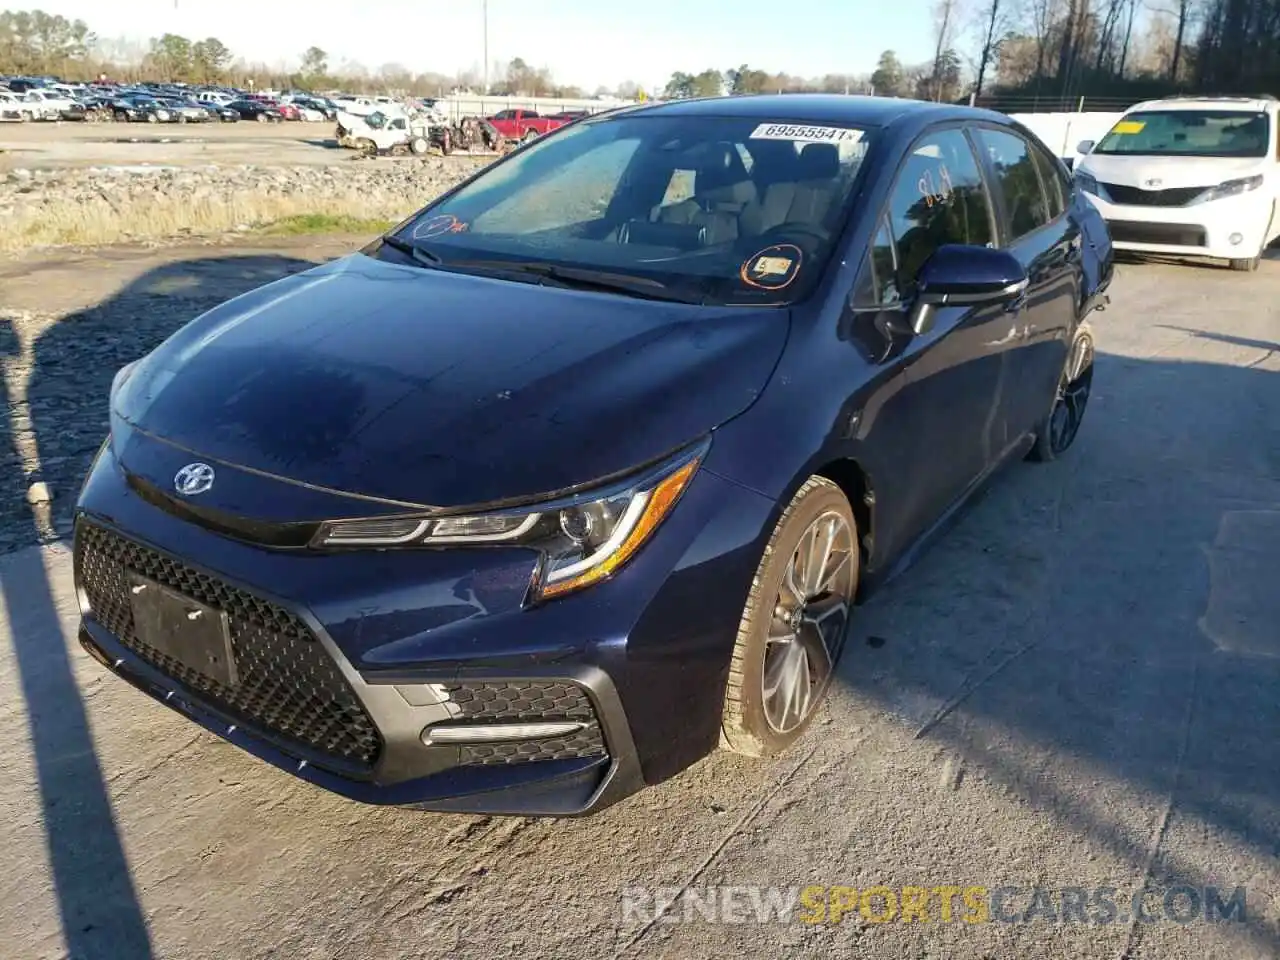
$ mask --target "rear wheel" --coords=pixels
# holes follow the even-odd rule
[[[256,118],[257,122],[264,123],[269,122],[270,118],[266,113],[259,113]]]
[[[1052,409],[1037,429],[1035,443],[1026,458],[1038,462],[1050,462],[1058,458],[1072,445],[1079,431],[1091,392],[1094,366],[1094,353],[1092,333],[1085,327],[1077,336],[1060,378]]]
[[[415,137],[409,142],[410,150],[413,154],[418,155],[426,154],[429,150],[429,143],[424,137]]]
[[[523,142],[527,143],[536,139],[539,135],[536,130],[530,129],[523,135]]]
[[[748,596],[731,661],[722,718],[722,744],[734,751],[756,757],[776,755],[796,740],[811,721],[828,688],[843,647],[859,575],[858,530],[849,502],[837,485],[815,475],[801,486],[779,519],[760,562]]]

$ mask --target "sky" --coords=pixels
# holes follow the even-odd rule
[[[549,67],[558,82],[593,89],[633,81],[648,89],[663,86],[673,71],[699,72],[710,67],[724,70],[745,63],[754,68],[806,76],[871,72],[883,49],[894,49],[907,64],[932,59],[930,0],[686,0],[488,0],[488,46],[490,63],[521,57],[533,67]],[[294,66],[305,49],[314,44],[329,53],[331,66],[346,58],[372,68],[396,62],[414,71],[450,74],[469,69],[480,70],[484,60],[484,0],[29,0],[15,6],[83,20],[101,37],[144,40],[170,31],[194,39],[215,36],[248,62]],[[0,7],[16,8],[12,1],[0,0]]]

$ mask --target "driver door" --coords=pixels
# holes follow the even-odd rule
[[[865,328],[868,318],[884,348],[878,362],[895,367],[898,386],[877,414],[875,445],[888,455],[892,472],[886,548],[895,553],[932,527],[967,489],[987,472],[1003,451],[995,433],[1006,392],[1006,353],[1015,342],[1015,318],[1001,305],[939,307],[931,330],[915,335],[890,331],[907,325],[918,271],[938,247],[947,244],[989,245],[996,238],[993,208],[967,135],[958,127],[928,132],[915,144],[898,173],[864,272],[875,277],[870,289],[864,276],[855,293],[855,306]],[[872,297],[871,312],[856,301]]]

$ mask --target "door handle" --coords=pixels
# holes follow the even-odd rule
[[[1028,294],[1024,291],[1016,296],[1013,300],[1008,303],[1006,307],[1006,312],[1014,314],[1020,313],[1027,305],[1028,301]]]

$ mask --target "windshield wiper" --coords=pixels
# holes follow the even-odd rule
[[[396,250],[408,254],[425,267],[474,271],[489,275],[567,288],[617,293],[644,299],[705,305],[706,295],[676,291],[657,281],[626,274],[619,274],[586,268],[570,267],[539,261],[516,261],[481,259],[445,260],[433,252],[395,236],[383,236],[381,241]]]
[[[438,267],[443,265],[443,260],[437,255],[423,248],[395,236],[389,235],[381,237],[381,241],[392,248],[409,255],[420,264],[430,267]]]
[[[457,260],[443,264],[448,268],[490,270],[536,277],[560,287],[616,293],[643,299],[694,304],[705,304],[706,294],[677,291],[658,281],[626,274],[620,274],[587,268],[565,266],[539,261]]]

